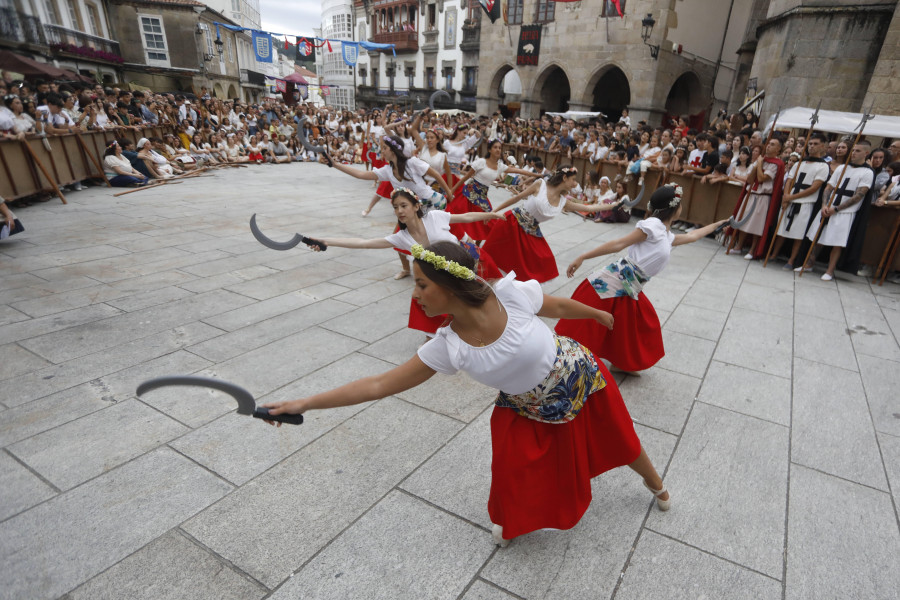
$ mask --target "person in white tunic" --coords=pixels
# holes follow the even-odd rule
[[[807,233],[807,239],[814,240],[820,225],[825,218],[816,248],[810,255],[810,262],[795,269],[796,272],[802,269],[811,270],[814,257],[822,246],[831,246],[828,268],[821,278],[825,281],[831,281],[842,251],[846,247],[856,215],[862,206],[862,202],[874,183],[874,171],[865,162],[872,145],[866,140],[860,140],[852,147],[849,164],[845,167],[838,167],[829,181],[823,197],[828,201],[833,193],[834,198],[830,205],[823,207],[813,220]]]
[[[793,240],[790,256],[783,269],[788,270],[792,269],[813,214],[813,208],[816,203],[821,201],[822,193],[830,176],[830,169],[824,158],[827,147],[827,138],[822,132],[813,132],[806,145],[807,157],[789,171],[782,200],[782,213],[772,256],[777,256],[785,240]]]
[[[443,148],[447,152],[452,174],[457,176],[461,175],[462,170],[462,166],[466,161],[466,155],[468,151],[481,141],[481,136],[480,132],[473,130],[471,134],[466,135],[467,125],[461,124],[454,130],[449,139],[444,141]]]

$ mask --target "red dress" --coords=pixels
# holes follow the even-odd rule
[[[592,319],[560,320],[555,329],[556,334],[572,338],[587,347],[595,356],[609,360],[616,367],[625,371],[640,371],[650,368],[665,355],[660,323],[653,305],[642,291],[636,300],[629,296],[601,298],[586,278],[573,293],[572,298],[594,308],[608,312],[614,316],[614,326],[611,330]]]
[[[532,279],[542,283],[553,279],[559,275],[555,257],[539,228],[534,224],[537,235],[527,232],[520,223],[521,218],[528,222],[529,213],[520,208],[515,208],[506,213],[506,220],[489,220],[490,231],[482,248],[489,253],[498,267],[506,272],[515,271],[517,279],[522,281]]]
[[[495,407],[491,416],[492,472],[488,510],[492,522],[503,526],[503,538],[510,539],[543,528],[570,529],[578,523],[590,504],[592,496],[590,479],[610,470],[634,462],[640,454],[641,445],[631,419],[615,381],[601,361],[596,361],[606,380],[606,386],[590,395],[578,415],[570,422],[559,424],[544,423],[521,416],[509,408]]]

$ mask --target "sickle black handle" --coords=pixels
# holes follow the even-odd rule
[[[298,425],[303,423],[304,419],[303,414],[288,414],[270,415],[268,407],[257,407],[254,411],[252,415],[255,418],[290,424]]]

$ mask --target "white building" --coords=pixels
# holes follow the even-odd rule
[[[464,25],[469,22],[469,36],[476,36],[479,30],[473,25],[481,19],[481,8],[476,0],[355,0],[357,38],[379,43],[394,43],[396,56],[389,52],[361,52],[357,73],[357,102],[367,106],[375,106],[390,102],[422,105],[433,91],[444,88],[451,96],[453,106],[475,111],[475,84],[477,80],[478,50],[477,36],[468,45]]]
[[[329,94],[325,97],[327,105],[349,109],[355,109],[355,79],[354,68],[347,65],[343,60],[341,44],[331,43],[332,51],[328,51],[327,45],[317,49],[320,81],[324,85],[329,85]],[[321,37],[333,40],[354,40],[353,29],[353,0],[322,0],[322,16]]]

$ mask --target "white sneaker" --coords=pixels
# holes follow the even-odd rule
[[[503,527],[497,524],[493,524],[492,531],[492,536],[494,543],[502,548],[508,547],[510,540],[504,539],[502,536],[503,531]]]
[[[821,276],[821,280],[826,281],[831,281],[833,280],[833,276],[831,274],[825,273]]]
[[[754,256],[752,252],[748,252],[743,258],[746,260],[753,260],[754,258]]]
[[[873,269],[871,265],[865,265],[860,269],[858,270],[857,275],[864,277],[871,277],[874,273]]]
[[[812,267],[805,267],[801,266],[793,269],[793,271],[798,273],[801,272],[808,272],[812,271]]]

